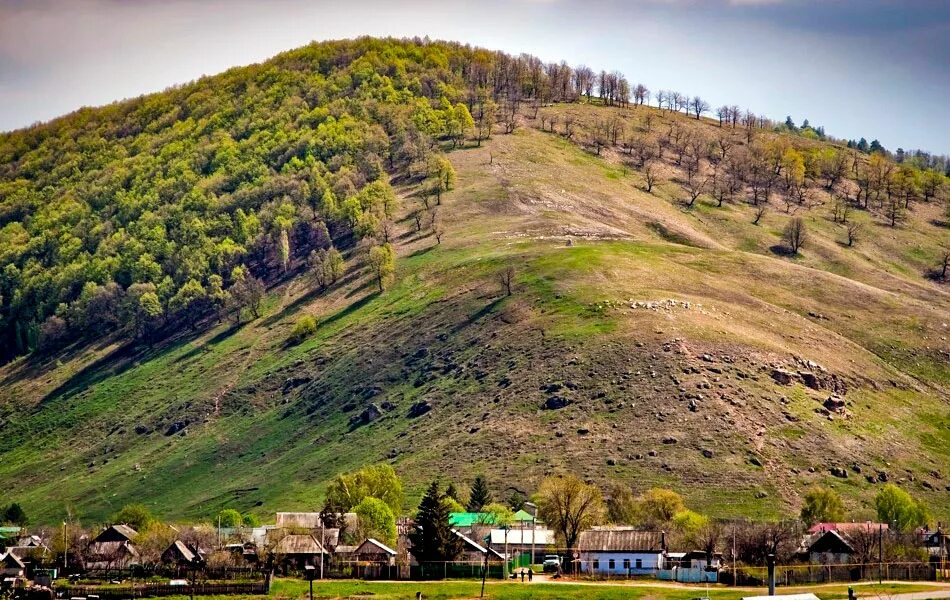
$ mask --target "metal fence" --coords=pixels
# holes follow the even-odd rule
[[[884,563],[776,565],[775,570],[776,584],[782,586],[828,583],[841,583],[884,580],[901,581],[935,581],[938,577],[938,570],[931,564],[920,562],[892,562]],[[744,586],[758,586],[767,585],[767,567],[743,567],[736,568],[735,583],[733,580],[731,567],[724,567],[720,574],[721,582]]]

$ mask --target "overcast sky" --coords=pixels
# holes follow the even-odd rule
[[[530,52],[542,58],[623,71],[632,82],[642,82],[652,89],[669,88],[704,96],[714,105],[735,103],[779,120],[790,114],[798,123],[806,117],[835,136],[878,138],[889,148],[919,148],[950,154],[950,118],[945,108],[950,101],[950,0],[478,0],[258,0],[0,0],[0,130],[10,130],[77,109],[154,91],[235,66],[263,60],[278,52],[318,40],[370,35],[418,36],[456,40],[517,53]]]

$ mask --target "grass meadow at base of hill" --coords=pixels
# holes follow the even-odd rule
[[[657,600],[692,600],[707,596],[707,587],[669,584],[643,583],[599,583],[585,582],[563,583],[531,583],[490,581],[486,583],[484,597],[493,600]],[[447,600],[480,598],[481,582],[456,580],[432,582],[407,581],[403,582],[346,580],[314,581],[314,599],[371,598],[375,600],[413,599],[418,591],[425,600]],[[886,582],[881,585],[874,583],[852,585],[858,598],[887,598],[898,594],[950,589],[939,584]],[[256,596],[247,598],[287,600],[301,600],[308,597],[308,582],[294,579],[281,579],[274,583],[270,596]],[[777,594],[813,592],[822,600],[835,600],[848,598],[848,585],[833,584],[807,587],[778,588]],[[713,600],[738,600],[744,596],[768,594],[765,588],[727,588],[714,586],[708,589],[708,599]],[[222,596],[211,600],[238,600],[236,596]],[[184,596],[170,600],[185,600]]]

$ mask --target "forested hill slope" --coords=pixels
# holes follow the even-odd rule
[[[527,492],[545,474],[568,470],[606,484],[674,487],[710,515],[776,515],[796,509],[800,492],[817,481],[836,485],[853,511],[865,510],[881,481],[897,481],[945,516],[950,506],[950,371],[946,165],[922,154],[899,163],[884,153],[868,154],[824,137],[820,130],[780,124],[725,106],[714,120],[702,99],[630,85],[623,77],[445,43],[364,39],[316,44],[155,95],[70,114],[48,124],[0,135],[0,449],[0,490],[42,520],[56,520],[68,509],[85,518],[100,518],[135,500],[168,517],[204,517],[225,506],[261,512],[319,507],[324,482],[342,470],[389,461],[417,493],[433,477],[467,478],[483,472],[496,488]]]

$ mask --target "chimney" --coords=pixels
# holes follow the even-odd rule
[[[775,596],[775,554],[767,554],[768,578],[768,596]]]

